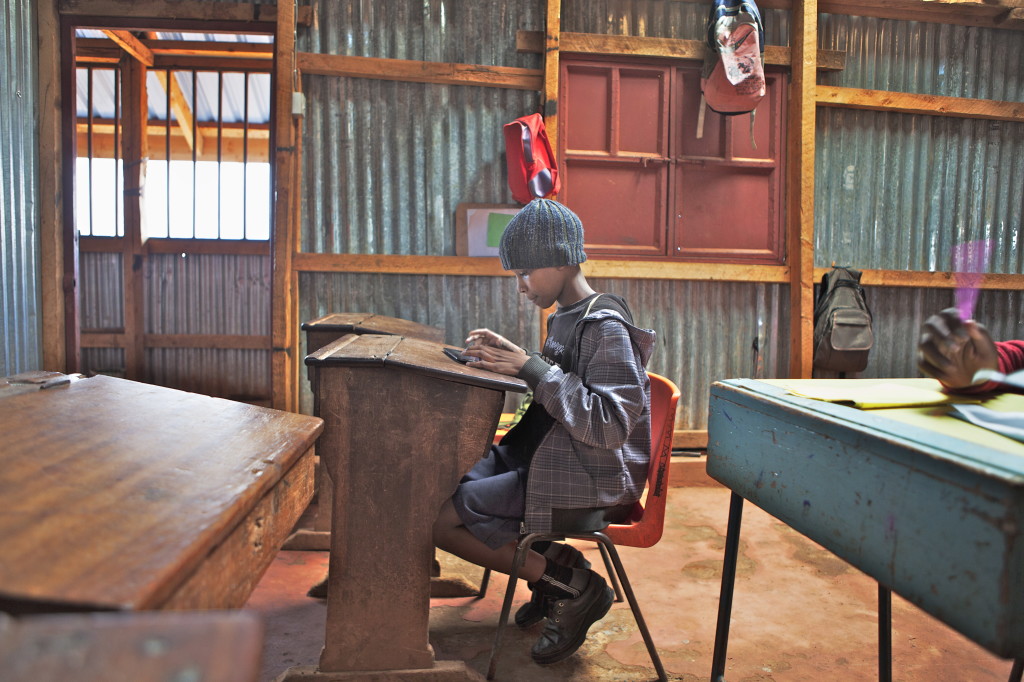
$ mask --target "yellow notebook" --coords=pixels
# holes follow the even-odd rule
[[[957,402],[978,402],[970,397],[954,396],[941,392],[939,383],[932,380],[906,380],[894,381],[845,379],[829,380],[816,380],[788,381],[783,380],[772,382],[784,387],[789,393],[803,397],[830,402],[850,405],[864,409],[875,409],[935,405]]]

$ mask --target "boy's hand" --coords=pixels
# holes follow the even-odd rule
[[[918,346],[918,369],[925,375],[936,379],[951,389],[965,388],[974,384],[974,374],[981,369],[998,369],[998,355],[994,343],[984,326],[972,320],[962,321],[956,308],[949,308],[929,317],[923,324]]]
[[[517,347],[513,346],[515,350],[489,345],[474,345],[464,350],[464,355],[476,357],[480,359],[473,362],[469,366],[483,369],[510,376],[517,376],[529,358],[527,354]]]
[[[467,351],[475,348],[488,347],[517,352],[526,356],[526,351],[506,339],[502,336],[488,329],[477,329],[470,332],[466,340]]]

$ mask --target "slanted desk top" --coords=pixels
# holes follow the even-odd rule
[[[323,426],[321,419],[104,376],[95,376],[44,389],[0,382],[0,548],[0,610],[18,612],[184,608],[233,608],[242,606],[312,495],[313,446]]]
[[[311,353],[329,342],[346,334],[385,334],[415,338],[438,342],[444,342],[444,330],[405,319],[373,314],[347,312],[349,313],[333,313],[301,324],[301,329],[307,332],[308,342],[307,350]]]

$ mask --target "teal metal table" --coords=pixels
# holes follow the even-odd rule
[[[1024,444],[948,416],[946,406],[869,410],[792,395],[790,389],[810,388],[817,380],[781,380],[769,382],[737,379],[711,385],[707,474],[732,489],[720,602],[711,680],[723,681],[743,502],[748,500],[875,579],[879,586],[879,678],[891,680],[890,594],[891,590],[997,655],[1015,659],[1009,679],[1020,681],[1024,670],[1024,450]],[[1003,395],[991,406],[1024,413],[1024,395]],[[885,380],[918,387],[937,387],[930,379]]]

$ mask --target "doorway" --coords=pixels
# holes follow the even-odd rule
[[[271,310],[272,272],[270,238],[272,232],[273,24],[238,28],[222,23],[186,25],[162,22],[146,28],[127,27],[109,18],[93,20],[65,21],[64,32],[74,62],[63,67],[65,100],[64,139],[74,141],[76,160],[65,174],[65,187],[73,187],[73,201],[65,201],[67,239],[77,246],[71,275],[77,284],[76,296],[66,303],[74,312],[77,371],[108,374],[204,394],[269,405],[271,401]]]

